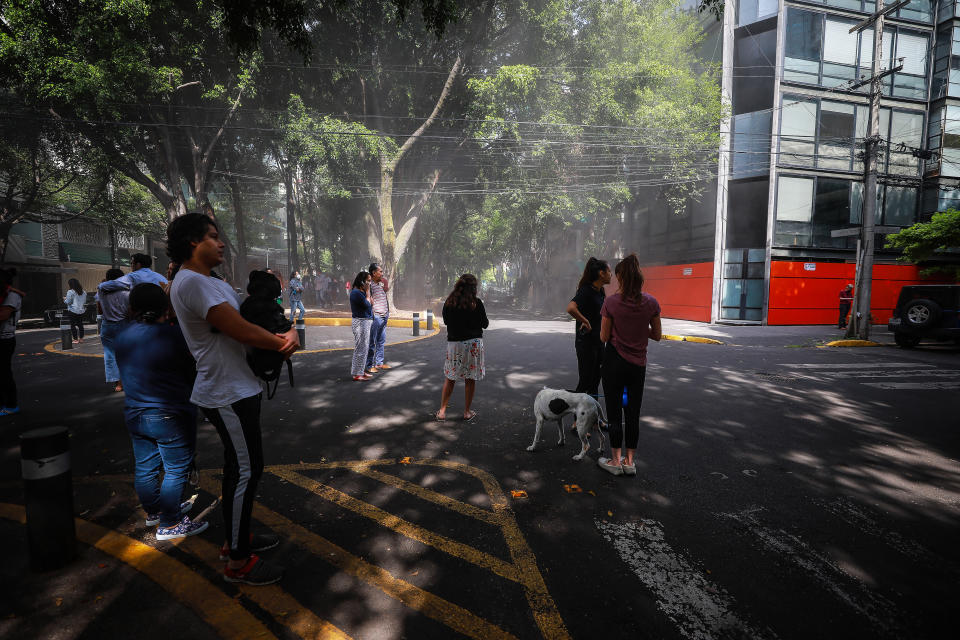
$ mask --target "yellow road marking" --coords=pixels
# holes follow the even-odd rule
[[[481,481],[491,500],[494,510],[503,517],[502,530],[514,564],[518,571],[531,609],[543,636],[549,639],[570,638],[569,634],[543,579],[538,569],[535,556],[528,545],[510,508],[505,495],[496,480],[487,472],[475,467],[446,460],[423,459],[413,461],[417,464],[457,470],[473,476]]]
[[[497,638],[508,640],[517,640],[510,634],[466,609],[459,606],[394,576],[387,571],[352,554],[332,542],[258,503],[254,503],[253,515],[256,519],[310,551],[319,558],[379,589],[389,596],[462,634],[481,640]],[[200,473],[202,487],[206,492],[219,492],[209,470]],[[267,467],[265,471],[272,472],[273,467]]]
[[[331,502],[372,520],[389,529],[422,543],[486,569],[502,577],[516,582],[520,581],[516,567],[491,555],[414,524],[366,502],[357,499],[334,488],[292,471],[281,469],[271,469],[270,472]]]
[[[276,584],[257,587],[240,584],[236,585],[247,599],[255,603],[272,617],[302,638],[325,640],[351,640],[350,636],[331,623],[317,616]],[[223,563],[219,559],[219,547],[196,536],[181,540],[177,546],[202,560],[209,566],[218,571],[222,570]]]
[[[97,358],[101,359],[104,357],[100,354],[93,354],[78,352],[73,350],[63,351],[59,349],[55,349],[55,346],[60,344],[60,341],[54,341],[44,346],[44,351],[55,354],[93,358]]]
[[[100,525],[76,517],[75,522],[78,539],[112,556],[142,573],[195,612],[224,638],[251,639],[275,637],[260,621],[245,609],[242,605],[180,562],[158,550]],[[0,516],[24,524],[26,520],[24,507],[0,502]]]

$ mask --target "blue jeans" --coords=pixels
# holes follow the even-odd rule
[[[301,300],[297,300],[295,301],[291,301],[291,314],[290,318],[293,322],[296,310],[299,309],[299,319],[303,319],[305,312],[305,308]]]
[[[366,368],[382,365],[384,361],[385,332],[389,315],[381,316],[374,314],[370,332],[370,342],[367,354]]]
[[[149,514],[160,513],[160,527],[175,526],[180,520],[180,506],[184,487],[188,480],[191,466],[194,457],[196,437],[196,414],[192,411],[157,409],[128,410],[126,418],[135,458],[134,487],[145,511]],[[159,477],[162,470],[163,476],[162,483]]]
[[[104,365],[106,382],[116,382],[120,381],[120,376],[113,348],[114,341],[116,337],[121,331],[127,327],[129,323],[125,321],[108,321],[104,320],[101,325],[100,336],[104,354]]]

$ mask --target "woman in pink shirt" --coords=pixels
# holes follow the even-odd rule
[[[601,309],[601,323],[600,338],[605,344],[602,369],[602,377],[612,454],[610,460],[602,457],[597,461],[599,466],[613,475],[637,475],[633,459],[639,438],[639,419],[645,378],[647,347],[649,338],[659,342],[662,336],[660,306],[656,299],[642,291],[644,280],[637,256],[631,253],[617,265],[615,271],[619,287],[616,293],[606,298]],[[626,407],[622,407],[622,396],[626,388],[628,400]],[[626,445],[626,455],[621,460],[621,448]],[[620,418],[625,412],[625,419]]]

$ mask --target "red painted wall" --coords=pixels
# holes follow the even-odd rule
[[[838,294],[845,284],[854,282],[856,265],[848,263],[816,263],[772,261],[768,313],[768,325],[838,324]],[[914,284],[928,284],[938,281],[919,277],[919,268],[913,265],[874,265],[871,298],[871,310],[875,324],[886,324],[893,311],[902,286]],[[805,271],[804,264],[815,264],[815,271]]]
[[[642,267],[645,280],[644,291],[656,298],[660,304],[662,317],[706,322],[710,322],[711,316],[714,264],[710,262],[688,264]],[[690,270],[689,275],[684,275],[684,269]]]

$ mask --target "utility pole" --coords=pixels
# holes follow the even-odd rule
[[[863,201],[861,215],[860,241],[858,246],[857,269],[855,284],[855,298],[846,337],[851,338],[855,336],[868,341],[871,327],[871,316],[870,311],[875,238],[875,219],[877,211],[877,162],[880,143],[879,124],[879,112],[883,78],[901,69],[902,65],[881,72],[881,65],[884,18],[907,4],[911,0],[901,0],[886,8],[882,0],[877,0],[876,11],[871,17],[852,27],[849,32],[860,32],[873,25],[874,41],[871,77],[855,84],[852,89],[870,83],[869,125],[868,134],[865,140]]]

